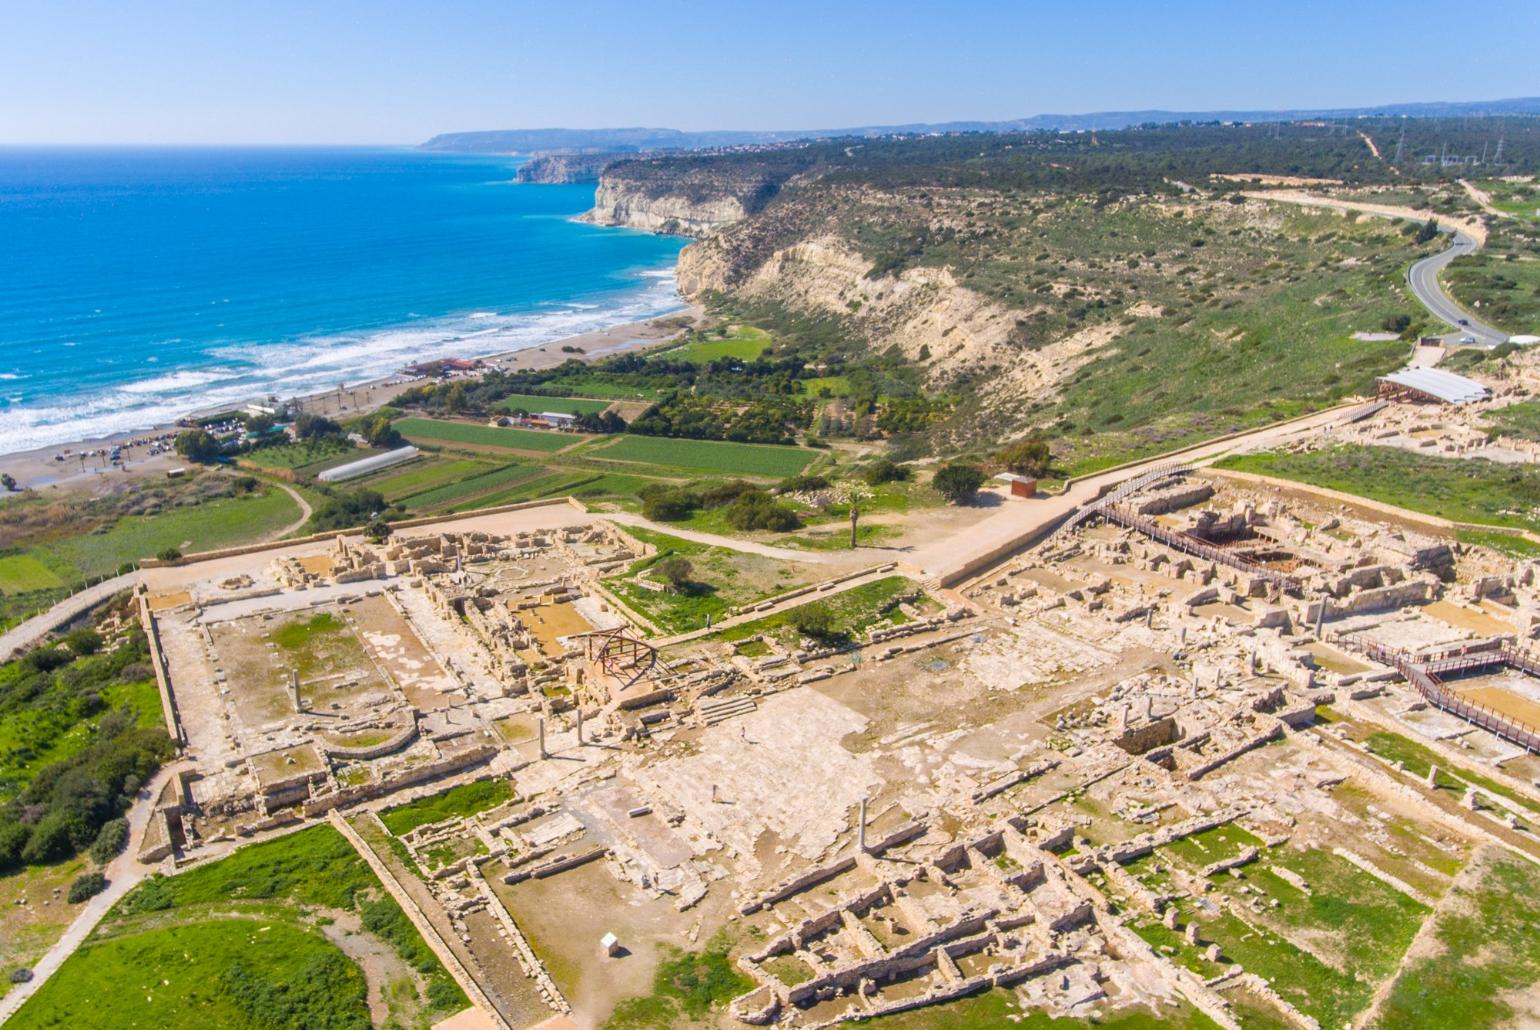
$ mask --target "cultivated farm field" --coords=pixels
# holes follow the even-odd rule
[[[816,456],[816,452],[795,447],[626,435],[605,446],[591,451],[591,457],[644,463],[662,466],[739,475],[784,478],[801,473]]]

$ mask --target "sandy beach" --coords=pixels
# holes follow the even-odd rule
[[[179,431],[174,424],[66,444],[60,444],[0,456],[0,473],[9,473],[21,489],[64,488],[91,489],[109,479],[120,482],[136,476],[161,474],[186,462],[166,445]],[[588,361],[627,351],[650,349],[669,342],[704,316],[702,307],[691,305],[641,322],[621,324],[519,350],[490,354],[466,354],[459,357],[483,359],[487,368],[513,372],[553,367],[573,358]],[[399,374],[350,384],[300,398],[301,411],[338,419],[349,418],[387,404],[399,394],[428,380]],[[199,417],[231,408],[227,404],[218,409],[198,408],[195,397],[189,397],[188,417]],[[120,447],[124,459],[119,467],[109,464],[108,453]],[[249,401],[260,403],[264,398],[254,395]]]

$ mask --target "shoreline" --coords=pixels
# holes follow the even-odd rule
[[[174,422],[148,428],[57,444],[0,455],[0,471],[12,475],[22,490],[70,487],[82,488],[108,482],[128,482],[136,476],[163,472],[187,463],[172,450],[152,454],[153,445],[175,437],[181,430]],[[495,369],[512,373],[553,367],[571,359],[590,361],[628,351],[650,349],[673,340],[689,325],[697,324],[705,313],[701,305],[681,300],[680,308],[644,319],[590,331],[517,350],[458,356],[482,360],[485,368],[467,378]],[[405,390],[430,382],[426,377],[405,378],[397,373],[299,397],[300,411],[336,419],[350,418],[384,406]],[[230,404],[211,408],[190,408],[183,417],[204,417],[232,409]],[[107,452],[117,446],[124,449],[121,471],[107,462]],[[54,460],[60,454],[68,454],[67,461]],[[260,402],[260,396],[246,403]]]

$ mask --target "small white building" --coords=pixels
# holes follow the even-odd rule
[[[556,412],[540,412],[535,417],[545,421],[556,427],[569,427],[576,423],[576,416],[570,413]]]

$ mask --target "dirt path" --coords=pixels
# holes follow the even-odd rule
[[[1378,160],[1383,161],[1383,157],[1378,147],[1372,137],[1360,129],[1358,133],[1374,157]]]
[[[298,506],[301,513],[297,520],[263,537],[261,542],[269,542],[282,539],[298,532],[310,519],[313,511],[312,507],[302,495],[290,486],[281,482],[275,481],[271,484],[286,493],[293,499]]]
[[[814,564],[828,564],[835,560],[835,555],[816,551],[808,552],[778,547],[654,522],[639,515],[627,513],[606,513],[598,516],[625,525],[634,526],[698,543],[754,554],[778,560]]]
[[[1487,238],[1487,229],[1479,220],[1454,217],[1429,210],[1325,197],[1297,190],[1275,190],[1271,191],[1242,191],[1244,196],[1253,199],[1346,211],[1353,211],[1382,217],[1425,222],[1429,220],[1457,229],[1472,238],[1478,247],[1484,246]]]
[[[1459,179],[1458,182],[1473,201],[1485,211],[1497,217],[1506,218],[1513,218],[1512,214],[1502,210],[1493,205],[1490,194],[1464,179]]]

